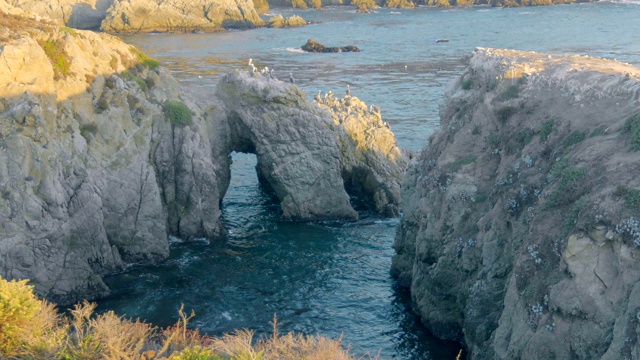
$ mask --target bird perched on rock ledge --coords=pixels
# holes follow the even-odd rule
[[[346,96],[351,96],[350,87],[347,83]]]
[[[289,82],[293,83],[294,85],[295,83],[295,81],[291,72],[289,75]]]

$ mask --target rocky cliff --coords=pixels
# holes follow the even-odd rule
[[[0,8],[8,7],[3,3],[32,15],[51,20],[58,25],[79,29],[100,29],[107,32],[118,33],[179,32],[212,31],[219,31],[227,28],[242,29],[252,28],[265,25],[264,21],[260,18],[252,0],[226,0],[222,1],[200,0],[183,1],[175,0],[164,1],[156,0],[64,0],[49,1],[30,0],[0,0]],[[266,4],[259,3],[260,9],[263,13],[269,8]]]
[[[504,50],[478,49],[466,58],[468,67],[457,81],[449,87],[441,114],[441,129],[430,138],[429,144],[411,164],[403,181],[403,217],[397,233],[392,271],[410,291],[424,324],[439,337],[459,340],[467,345],[472,359],[632,359],[640,358],[640,179],[640,97],[639,68],[613,61],[575,56],[555,56]]]
[[[399,202],[398,183],[407,158],[396,148],[392,134],[378,122],[354,121],[347,127],[335,122],[331,112],[306,99],[306,95],[293,84],[255,73],[239,72],[225,75],[214,95],[209,96],[198,106],[182,94],[175,79],[153,59],[110,35],[61,27],[15,15],[1,14],[0,25],[0,145],[0,277],[32,279],[38,293],[61,304],[109,293],[100,276],[132,263],[152,263],[168,256],[168,234],[188,238],[203,236],[213,237],[221,233],[219,205],[229,185],[231,151],[256,152],[259,176],[279,197],[284,217],[295,220],[354,219],[357,215],[350,203],[348,181],[376,213],[394,214]]]
[[[97,29],[106,15],[108,7],[112,5],[113,0],[55,0],[51,1],[29,0],[1,0],[12,6],[22,10],[29,14],[35,15],[52,20],[57,24],[80,29]]]
[[[260,18],[253,5],[252,0],[228,0],[224,1],[196,0],[187,1],[179,0],[160,1],[156,0],[114,0],[114,4],[109,9],[101,25],[101,29],[108,32],[125,33],[172,32],[217,31],[227,28],[245,29],[265,25],[264,21]]]

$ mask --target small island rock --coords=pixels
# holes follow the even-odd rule
[[[351,45],[343,47],[327,47],[319,43],[313,39],[309,39],[306,44],[301,47],[301,49],[308,52],[323,53],[328,53],[351,52],[359,52],[360,50],[358,47]]]

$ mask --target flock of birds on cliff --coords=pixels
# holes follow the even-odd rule
[[[258,70],[253,63],[252,57],[248,60],[249,73],[252,77],[258,74],[267,78],[268,80],[271,79],[277,80],[274,74],[274,70],[269,68],[265,66],[264,68],[259,71]],[[322,92],[320,89],[314,99],[317,103],[321,104],[325,104],[329,102],[329,100],[333,98],[333,94],[330,89],[322,98]],[[375,105],[371,105],[369,109],[372,112],[379,114],[382,114],[379,106]],[[289,73],[289,82],[295,85],[295,80],[292,73]],[[351,92],[349,84],[347,84],[346,93],[346,97],[351,97]],[[384,126],[390,129],[390,125],[386,122],[382,122]]]

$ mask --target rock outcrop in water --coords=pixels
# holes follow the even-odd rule
[[[639,358],[640,288],[640,97],[639,68],[613,61],[575,56],[553,56],[517,51],[479,49],[466,58],[469,67],[448,90],[441,114],[441,130],[431,137],[429,146],[412,162],[403,181],[403,217],[396,240],[392,271],[408,287],[424,324],[437,336],[466,343],[472,359],[627,359]]]
[[[177,81],[155,61],[113,36],[63,28],[18,16],[0,16],[0,37],[5,45],[0,50],[0,257],[0,277],[32,279],[38,293],[59,303],[103,296],[109,292],[100,276],[116,271],[131,263],[152,263],[168,256],[167,234],[187,238],[220,235],[220,204],[229,185],[231,151],[256,152],[259,177],[278,195],[284,217],[296,220],[353,219],[358,216],[350,204],[348,190],[354,189],[378,213],[395,214],[398,204],[398,183],[407,158],[397,149],[390,130],[380,128],[379,114],[374,121],[350,119],[348,126],[334,122],[332,113],[307,100],[305,94],[293,84],[252,73],[239,72],[226,75],[205,107],[200,107],[181,94]],[[346,110],[334,109],[333,115]]]
[[[101,24],[101,29],[108,32],[125,33],[174,32],[217,31],[227,28],[244,29],[264,26],[265,22],[261,19],[255,9],[251,0],[227,0],[223,1],[197,0],[184,1],[180,0],[114,0],[114,4],[109,9],[106,17]]]
[[[285,18],[281,15],[277,15],[269,19],[268,23],[268,27],[275,28],[291,27],[295,27],[307,25],[307,22],[302,17],[295,15]]]
[[[352,52],[359,52],[360,50],[355,46],[351,45],[343,47],[327,47],[319,43],[313,39],[309,39],[301,48],[303,50],[308,52],[323,53],[329,53]]]

